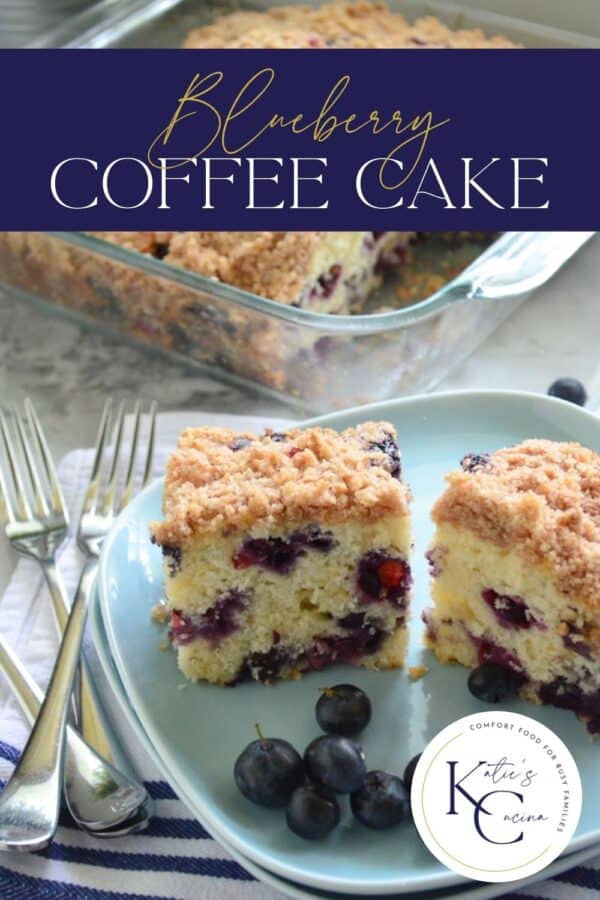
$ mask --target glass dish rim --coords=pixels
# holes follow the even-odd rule
[[[506,232],[493,241],[470,265],[431,295],[402,309],[383,312],[346,315],[319,313],[271,300],[136,251],[85,233],[48,231],[48,235],[77,248],[107,257],[117,262],[188,288],[214,295],[239,307],[248,308],[273,318],[278,318],[295,325],[320,331],[350,334],[375,334],[416,324],[456,302],[473,299],[469,294],[477,285],[477,274],[487,260],[509,251],[520,240],[534,245],[539,232]],[[522,290],[527,290],[525,279]]]
[[[520,250],[543,255],[544,232],[505,232],[484,249],[471,264],[431,295],[402,308],[385,312],[350,315],[324,314],[279,303],[226,284],[80,232],[48,232],[56,238],[144,273],[209,295],[238,307],[312,331],[340,335],[376,335],[417,325],[429,318],[443,312],[456,302],[472,300],[498,301],[526,293],[543,283],[587,240],[591,233],[583,233],[580,242],[558,262],[558,266],[550,265],[544,278],[536,278],[534,273],[516,269],[504,292],[496,289],[486,290],[486,276],[497,276],[493,264],[503,261],[510,262],[513,253]],[[95,43],[96,32],[100,31],[104,41],[117,39],[180,5],[183,0],[97,0],[64,25],[31,43],[30,47],[59,46],[67,48],[84,46],[89,48],[108,45]],[[468,15],[473,27],[490,27],[494,30],[509,30],[515,26],[543,39],[550,47],[557,38],[565,39],[567,46],[600,46],[600,37],[591,40],[586,36],[494,11],[463,7],[459,0],[428,0],[429,14]]]

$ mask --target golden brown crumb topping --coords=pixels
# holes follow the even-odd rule
[[[134,232],[88,232],[93,236],[144,254],[159,255],[158,251],[160,247],[167,247],[174,232],[132,231]]]
[[[558,589],[573,599],[579,599],[596,608],[600,606],[600,456],[576,443],[529,440],[517,446],[499,450],[487,457],[466,456],[463,470],[451,472],[447,477],[448,487],[433,508],[432,515],[436,524],[451,523],[520,554],[533,564],[545,564],[552,570]]]
[[[142,253],[157,256],[166,262],[271,299],[290,304],[299,298],[311,274],[315,251],[328,240],[336,240],[336,236],[322,232],[268,232],[91,232],[92,235]]]
[[[304,522],[340,522],[352,519],[374,520],[389,515],[404,515],[408,512],[409,490],[399,478],[394,426],[384,422],[369,422],[340,433],[331,429],[315,428],[303,430],[291,429],[283,433],[268,432],[261,437],[220,428],[185,429],[167,467],[163,505],[164,521],[152,525],[153,540],[162,545],[177,546],[194,534],[221,533],[248,529],[259,524],[268,528]]]
[[[265,297],[287,301],[296,300],[305,285],[313,254],[326,235],[318,232],[184,232],[175,235],[170,243],[166,261],[200,273]]]
[[[391,11],[384,2],[329,2],[317,8],[301,5],[279,6],[263,12],[241,11],[217,18],[212,24],[191,31],[183,46],[190,48],[225,47],[246,48],[283,48],[287,47],[310,48],[336,47],[345,48],[461,48],[510,47],[515,45],[502,36],[487,38],[480,29],[450,29],[433,16],[425,16],[410,24],[400,13]]]

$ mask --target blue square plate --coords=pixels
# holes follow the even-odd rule
[[[177,793],[178,787],[171,773],[166,770],[164,762],[157,754],[129,701],[113,661],[102,620],[97,590],[93,592],[89,615],[96,652],[103,671],[125,717],[145,751]],[[551,878],[575,866],[579,866],[600,853],[600,846],[593,845],[574,853],[564,854],[541,874],[509,884],[488,884],[465,882],[456,887],[419,893],[419,900],[486,900],[503,895],[509,888],[512,893],[543,878]],[[355,895],[332,892],[295,884],[262,868],[242,855],[239,851],[233,848],[215,830],[213,837],[246,869],[258,879],[295,900],[353,900]],[[393,900],[392,895],[383,895],[380,899]],[[376,900],[375,895],[371,895],[371,900]]]
[[[177,784],[178,793],[211,831],[249,860],[290,881],[328,891],[368,895],[411,893],[444,888],[462,882],[429,854],[411,825],[383,833],[370,832],[345,814],[341,827],[321,844],[305,843],[288,831],[281,811],[263,810],[247,802],[235,789],[231,773],[236,756],[254,736],[254,723],[259,721],[265,734],[287,738],[301,750],[319,732],[314,719],[314,706],[324,673],[309,674],[298,682],[282,682],[270,688],[248,683],[229,690],[202,683],[179,689],[185,678],[178,672],[174,654],[158,650],[164,634],[149,617],[152,605],[161,599],[163,588],[160,552],[149,543],[148,522],[160,518],[162,486],[158,481],[141,494],[119,518],[104,547],[99,574],[99,589],[102,617],[113,659],[127,696],[157,756]],[[414,492],[415,590],[409,664],[425,663],[431,670],[423,680],[411,683],[404,672],[368,672],[341,666],[327,674],[327,680],[352,681],[365,689],[373,701],[374,717],[362,741],[370,767],[399,771],[442,728],[459,717],[485,708],[467,692],[465,669],[438,665],[432,655],[422,649],[419,613],[427,603],[427,572],[423,555],[431,533],[429,509],[443,487],[443,476],[467,452],[480,452],[515,443],[529,437],[576,440],[600,453],[600,421],[593,415],[563,402],[536,395],[494,391],[440,394],[378,404],[323,417],[310,422],[341,429],[369,419],[389,419],[397,428],[404,458],[404,473]],[[578,764],[585,789],[581,821],[570,848],[571,853],[600,841],[600,819],[595,798],[600,795],[599,747],[590,741],[582,724],[569,712],[515,701],[505,707],[531,715],[556,731],[570,748]]]

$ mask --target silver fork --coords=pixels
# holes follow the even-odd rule
[[[11,502],[6,476],[0,466],[0,521],[4,521],[6,535],[12,547],[20,554],[34,560],[40,565],[48,588],[59,637],[63,634],[69,612],[69,602],[65,586],[57,567],[56,555],[67,534],[69,522],[68,512],[50,451],[41,425],[30,400],[25,400],[25,413],[29,435],[20,416],[13,410],[14,429],[17,440],[12,438],[6,414],[0,411],[0,429],[8,463],[9,474],[14,488],[15,503]],[[82,657],[79,704],[74,704],[75,720],[79,720],[79,710],[84,709],[85,739],[102,756],[114,764],[114,755],[93,690],[87,665]],[[31,489],[29,496],[25,486],[25,477]],[[19,456],[24,460],[24,466],[19,466]],[[36,462],[36,449],[40,464]]]
[[[139,440],[141,421],[141,405],[139,400],[134,409],[131,441],[124,483],[118,502],[116,502],[119,459],[124,429],[125,403],[121,401],[115,420],[112,459],[103,467],[103,458],[110,429],[112,402],[110,398],[105,404],[100,423],[93,465],[78,524],[77,541],[80,550],[85,554],[86,558],[78,589],[90,593],[95,580],[102,543],[114,521],[115,515],[122,511],[132,498],[136,488],[135,463]],[[149,412],[149,425],[144,466],[140,487],[144,488],[151,479],[154,454],[156,419],[156,404],[152,402]],[[80,729],[86,741],[95,747],[93,738],[96,730],[93,708],[83,702],[82,696]],[[100,490],[105,469],[109,470],[101,504]]]
[[[110,400],[106,403],[102,416],[92,471],[80,518],[77,539],[87,558],[66,624],[63,638],[43,703],[20,760],[0,797],[0,849],[38,850],[48,845],[56,831],[62,787],[67,710],[77,668],[90,593],[93,587],[102,543],[116,515],[127,503],[135,491],[135,458],[139,438],[140,410],[137,406],[124,486],[117,503],[118,466],[123,434],[125,406],[121,403],[116,419],[112,458],[104,464],[106,452],[112,405]],[[150,415],[150,432],[147,447],[142,485],[146,484],[151,476],[154,445],[156,408],[153,404]],[[0,485],[9,518],[15,520],[5,479]],[[108,468],[106,485],[102,489],[104,472]]]

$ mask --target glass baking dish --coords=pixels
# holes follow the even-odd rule
[[[544,283],[593,234],[576,232],[507,233],[498,238],[467,267],[430,296],[401,309],[356,315],[318,314],[271,301],[83,233],[0,232],[0,280],[24,295],[52,302],[99,325],[184,358],[187,363],[195,363],[227,381],[258,387],[310,411],[325,411],[428,390],[438,382],[522,302],[530,291]],[[423,253],[440,260],[453,250],[436,252],[425,240]]]
[[[83,234],[0,234],[0,279],[26,296],[50,301],[99,325],[181,357],[228,381],[260,388],[310,411],[320,412],[430,389],[500,324],[526,297],[531,290],[545,282],[590,237],[592,233],[511,233],[486,242],[462,241],[459,245],[431,235],[415,247],[412,274],[432,274],[436,290],[424,288],[411,304],[398,308],[397,282],[388,281],[372,300],[370,309],[391,308],[352,316],[324,315],[280,304]],[[189,30],[226,12],[243,8],[263,9],[276,4],[269,0],[103,0],[37,42],[35,46],[100,48],[105,47],[179,47]],[[481,27],[489,33],[502,33],[529,46],[579,47],[600,46],[600,39],[590,24],[597,21],[592,0],[569,10],[569,28],[580,28],[581,35],[566,31],[559,15],[540,23],[538,0],[518,0],[519,19],[491,13],[475,0],[465,0],[464,6],[437,0],[390,0],[390,6],[411,18],[432,13],[452,27]],[[402,283],[404,269],[396,277]]]

